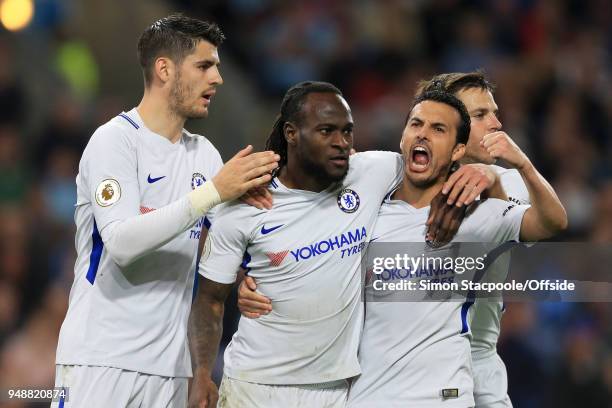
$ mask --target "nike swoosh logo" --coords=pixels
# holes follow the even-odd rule
[[[166,177],[167,176],[156,177],[158,178],[152,178],[150,174],[149,174],[147,179],[148,183],[154,183]]]
[[[264,235],[274,231],[279,228],[283,226],[285,224],[283,224],[267,229],[266,230],[265,225],[263,225],[261,229],[261,233],[264,234]]]

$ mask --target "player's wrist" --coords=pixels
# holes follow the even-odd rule
[[[188,194],[189,200],[192,208],[196,216],[200,217],[203,215],[216,205],[222,202],[220,195],[213,182],[209,180],[202,185],[196,188]]]

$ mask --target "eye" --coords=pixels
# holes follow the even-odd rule
[[[321,128],[320,131],[320,133],[324,135],[328,135],[331,134],[332,130],[331,128]]]
[[[444,128],[439,126],[437,126],[434,128],[436,132],[441,133],[445,132],[444,131]]]
[[[475,118],[480,119],[484,118],[484,113],[480,112],[478,113],[477,113],[474,115],[472,116]]]
[[[348,136],[352,136],[353,134],[353,130],[352,128],[350,129],[345,129],[343,132],[344,134]]]

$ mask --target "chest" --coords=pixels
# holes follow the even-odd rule
[[[156,209],[178,199],[214,176],[211,165],[197,149],[188,149],[183,146],[179,146],[175,149],[169,150],[157,150],[143,145],[138,151],[138,160],[137,177],[142,205],[148,208]]]

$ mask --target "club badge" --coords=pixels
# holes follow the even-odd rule
[[[348,213],[354,213],[359,207],[360,203],[360,199],[357,193],[351,189],[345,188],[338,194],[337,201],[338,206],[343,212]]]

